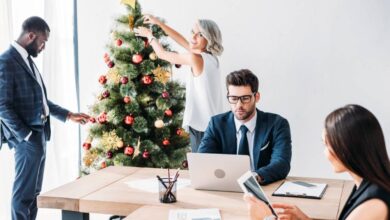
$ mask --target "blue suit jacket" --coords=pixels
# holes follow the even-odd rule
[[[286,177],[290,171],[291,153],[291,135],[288,121],[279,115],[263,112],[257,109],[257,118],[255,130],[253,157],[256,171],[264,180],[261,184],[266,184]],[[212,117],[206,130],[203,138],[199,147],[198,152],[203,153],[212,153],[237,154],[237,143],[236,130],[234,120],[234,115],[231,111],[226,113],[220,114]]]
[[[7,140],[11,148],[22,141],[31,132],[45,132],[46,139],[50,140],[50,118],[48,118],[47,122],[43,124],[41,117],[44,114],[43,109],[43,100],[42,91],[32,72],[16,49],[11,46],[7,51],[0,55],[0,141],[0,149],[1,147],[1,141]],[[50,110],[50,114],[63,121],[65,121],[69,111],[47,100],[48,105]],[[45,98],[47,98],[45,85],[43,85],[45,94]]]

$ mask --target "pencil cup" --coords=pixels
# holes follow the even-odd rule
[[[176,182],[172,177],[170,180],[167,178],[160,178],[159,180],[158,178],[159,196],[159,201],[162,203],[172,203],[176,202],[177,199],[176,194],[177,190],[177,186]]]

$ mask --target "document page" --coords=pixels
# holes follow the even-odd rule
[[[287,196],[307,198],[321,198],[327,186],[327,184],[323,183],[312,183],[300,181],[286,181],[282,183],[282,185],[272,194],[275,196]]]
[[[169,220],[221,220],[219,209],[213,208],[209,209],[176,209],[170,210],[169,215]]]

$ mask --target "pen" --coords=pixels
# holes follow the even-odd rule
[[[173,184],[170,184],[169,187],[167,187],[162,178],[158,175],[156,175],[156,176],[162,185],[165,187],[166,191],[164,194],[164,198],[166,198],[168,194],[174,198],[175,199],[176,199],[175,195],[171,192],[172,191],[168,189],[170,188],[172,189]]]

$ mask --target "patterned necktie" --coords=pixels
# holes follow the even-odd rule
[[[31,57],[32,56],[28,56],[28,58],[27,58],[31,69],[34,76],[35,78],[36,76],[35,75],[35,71],[33,61]]]
[[[241,155],[249,155],[249,146],[247,136],[248,128],[244,125],[243,124],[240,128],[241,135],[241,139],[239,143],[239,147],[238,154]]]

